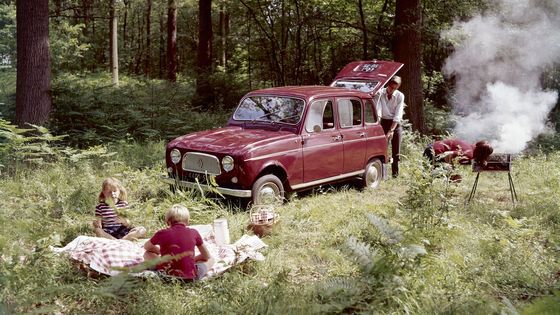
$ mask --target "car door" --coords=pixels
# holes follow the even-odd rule
[[[343,149],[343,168],[342,172],[345,174],[360,172],[364,171],[364,166],[366,155],[366,131],[363,123],[362,102],[360,98],[338,98],[336,101],[339,126],[342,137]]]
[[[308,110],[304,127],[302,131],[303,155],[304,182],[308,183],[340,175],[343,169],[343,146],[341,133],[337,128],[335,120],[333,100],[329,99],[324,99],[312,102]]]

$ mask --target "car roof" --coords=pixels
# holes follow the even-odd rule
[[[276,87],[256,90],[249,93],[245,96],[267,95],[293,97],[307,99],[329,97],[350,97],[371,98],[370,94],[356,90],[352,90],[338,87],[322,86],[290,86]]]

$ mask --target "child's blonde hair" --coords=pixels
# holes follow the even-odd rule
[[[106,201],[103,192],[106,188],[110,188],[112,191],[117,190],[119,193],[118,199],[122,201],[127,201],[127,192],[123,185],[122,185],[120,181],[115,178],[111,177],[109,177],[104,180],[102,184],[102,189],[100,194],[99,195],[99,202],[104,202]]]
[[[180,204],[175,204],[166,212],[165,217],[165,221],[170,224],[179,223],[189,224],[190,214],[188,208]]]

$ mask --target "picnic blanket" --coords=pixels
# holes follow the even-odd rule
[[[52,250],[57,253],[64,254],[77,261],[84,263],[92,269],[102,274],[114,276],[121,272],[119,269],[138,265],[144,261],[143,256],[144,252],[143,245],[147,239],[136,241],[135,242],[121,239],[116,240],[81,235],[62,248],[53,247]],[[216,243],[212,227],[211,225],[194,225],[189,227],[198,230],[207,248],[215,262],[209,269],[206,277],[211,277],[222,273],[233,266],[242,262],[248,259],[259,260],[264,260],[264,256],[258,251],[267,246],[258,236],[252,236],[244,235],[233,244],[219,246]],[[140,274],[142,276],[149,276],[153,272],[145,271]],[[195,248],[195,255],[198,255],[198,249]]]

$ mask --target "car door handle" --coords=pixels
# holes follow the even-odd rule
[[[366,135],[366,133],[364,132],[360,132],[357,134],[361,137],[365,137]]]
[[[338,136],[334,136],[332,137],[334,141],[338,141],[342,140],[342,135],[336,135]]]

